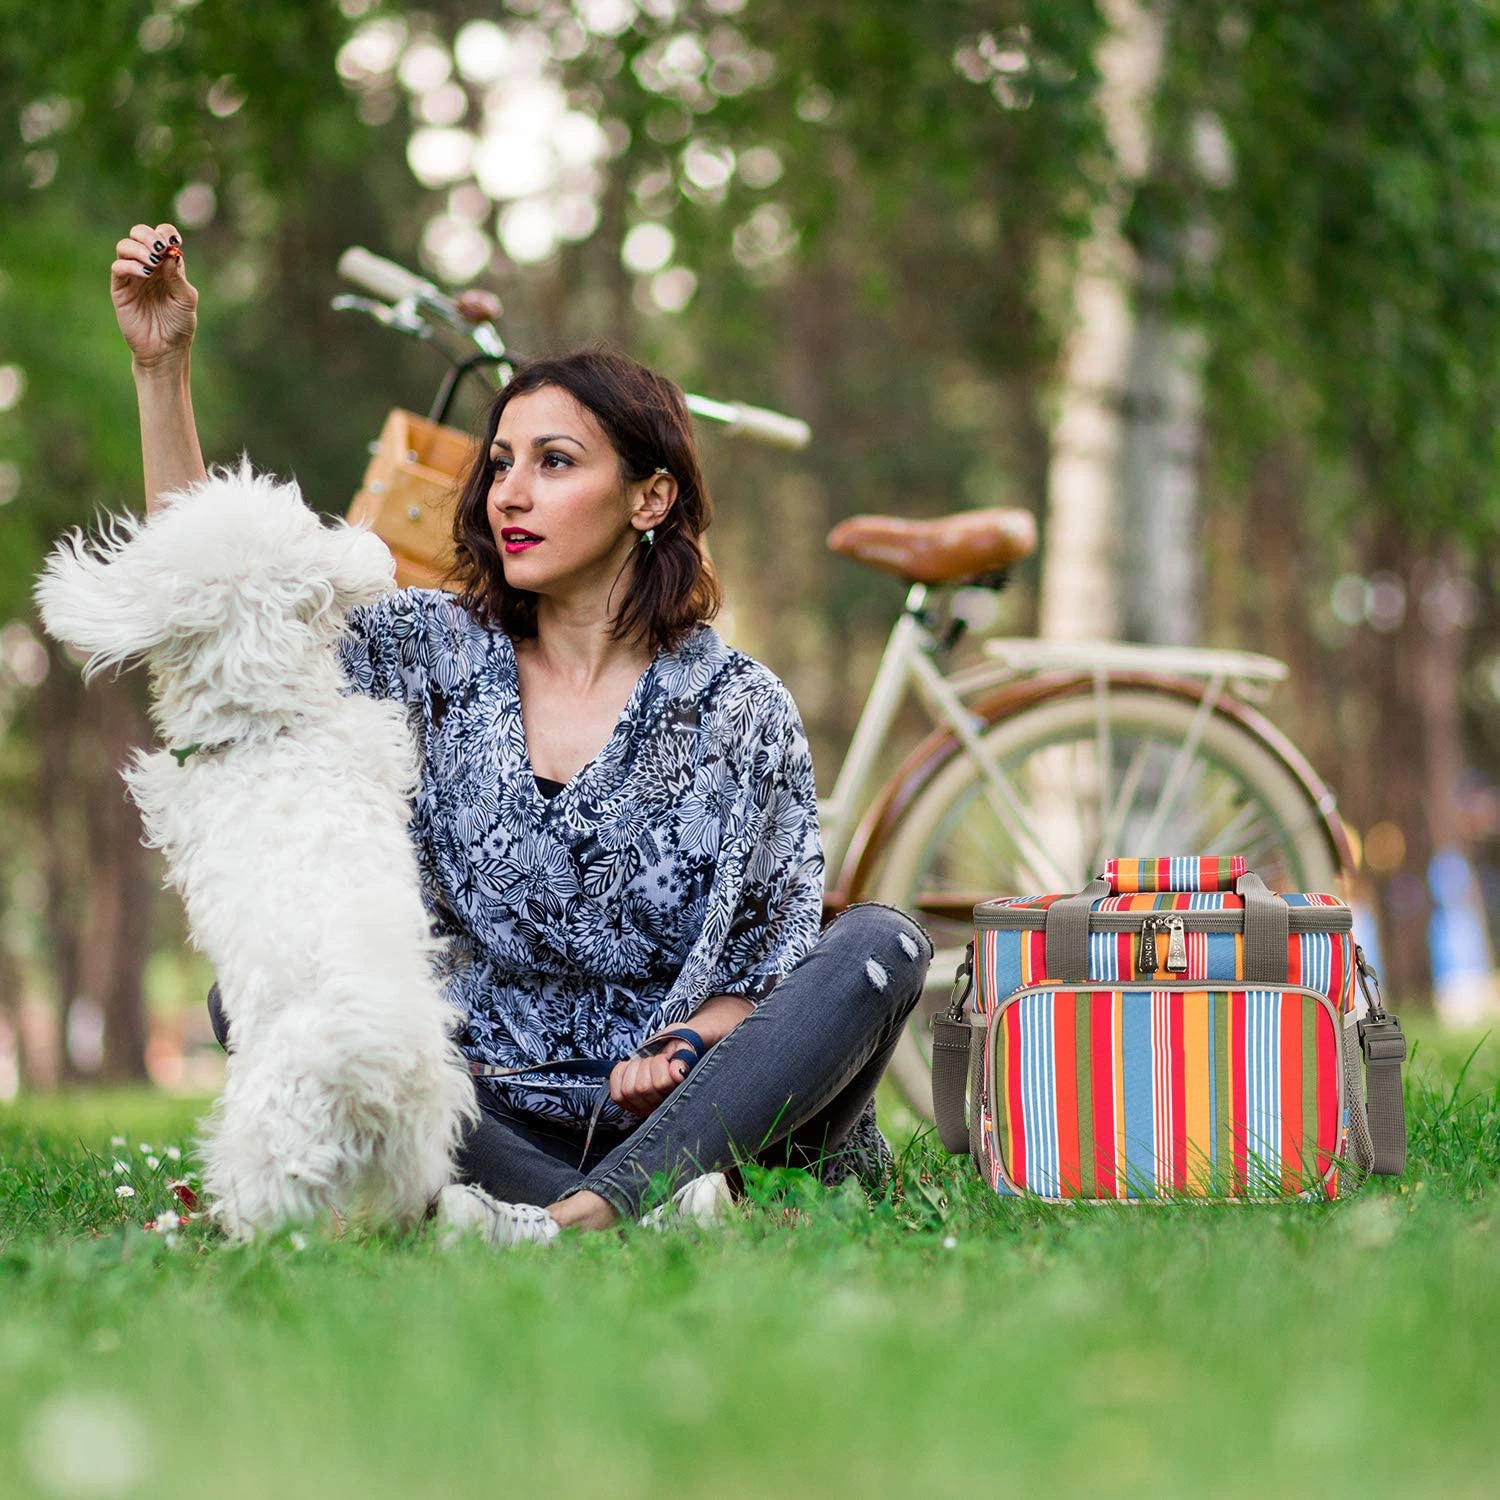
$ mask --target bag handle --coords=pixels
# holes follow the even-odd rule
[[[1046,910],[1045,923],[1046,969],[1048,979],[1064,983],[1083,983],[1087,981],[1089,919],[1095,902],[1111,894],[1110,880],[1099,875],[1078,893],[1053,902]]]
[[[1243,855],[1225,856],[1115,857],[1107,859],[1104,875],[1110,882],[1112,894],[1160,892],[1208,892],[1229,890],[1246,871],[1247,861]]]
[[[1288,983],[1289,918],[1290,910],[1286,902],[1268,889],[1259,874],[1247,871],[1235,880],[1235,891],[1244,901],[1244,982],[1280,986]]]
[[[1244,976],[1245,982],[1280,985],[1287,981],[1289,909],[1285,901],[1267,888],[1258,873],[1246,872],[1236,877],[1235,891],[1245,903]],[[1098,877],[1077,894],[1060,899],[1047,908],[1045,922],[1046,965],[1048,979],[1064,984],[1088,982],[1088,923],[1095,902],[1113,893],[1108,875]]]

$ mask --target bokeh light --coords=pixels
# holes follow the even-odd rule
[[[637,273],[655,272],[665,267],[670,260],[675,247],[675,240],[670,230],[660,223],[646,222],[635,225],[626,235],[621,248],[621,259],[626,268]]]

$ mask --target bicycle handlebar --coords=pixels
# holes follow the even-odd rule
[[[397,264],[356,245],[344,250],[337,264],[338,274],[344,279],[382,299],[398,302],[412,298],[451,301],[442,297],[433,284],[407,271]]]
[[[496,359],[506,354],[492,323],[475,324],[462,314],[456,301],[440,292],[432,283],[389,260],[358,246],[351,246],[340,256],[337,267],[339,276],[386,302],[430,308]],[[685,393],[686,406],[697,416],[724,424],[728,434],[748,437],[768,445],[795,451],[804,448],[811,440],[811,427],[803,420],[765,408],[737,402],[723,402]],[[400,331],[417,332],[422,325],[414,314],[410,324],[391,322]]]
[[[685,403],[695,415],[724,423],[728,435],[750,437],[770,446],[796,451],[806,447],[811,439],[811,428],[804,420],[770,410],[742,403],[724,403],[688,394]]]

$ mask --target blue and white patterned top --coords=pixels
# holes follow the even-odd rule
[[[434,931],[451,938],[444,966],[449,995],[469,1016],[461,1042],[469,1058],[508,1067],[576,1056],[622,1057],[658,1028],[682,1021],[709,995],[736,994],[757,1001],[811,949],[820,928],[823,867],[811,757],[798,709],[774,673],[699,625],[675,652],[660,651],[642,676],[601,752],[550,799],[536,785],[525,739],[513,647],[505,631],[483,627],[445,591],[407,588],[351,611],[337,655],[352,691],[409,704],[423,769],[410,824]],[[597,1080],[544,1075],[537,1083],[489,1081],[513,1110],[583,1125],[593,1108]],[[635,1123],[611,1102],[600,1119]]]

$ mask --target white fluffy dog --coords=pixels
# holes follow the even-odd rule
[[[467,1067],[450,1036],[457,1014],[441,994],[407,821],[419,770],[403,706],[346,693],[333,649],[349,609],[393,588],[393,559],[380,541],[363,528],[323,525],[292,484],[254,473],[243,455],[238,472],[216,467],[205,480],[172,495],[152,518],[112,517],[99,543],[71,532],[51,554],[35,591],[45,628],[86,655],[85,676],[143,657],[150,668],[154,720],[167,749],[135,752],[125,779],[185,904],[193,941],[214,965],[233,1042],[224,1093],[204,1124],[204,1186],[220,1222],[235,1237],[323,1214],[410,1225],[449,1180],[462,1122],[477,1113]]]

